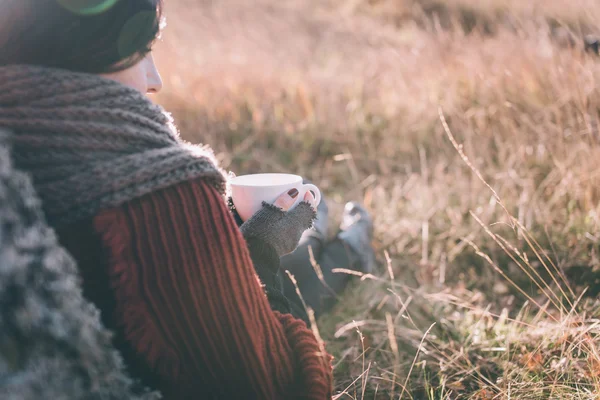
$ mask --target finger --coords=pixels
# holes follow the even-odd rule
[[[278,197],[276,201],[275,200],[274,205],[280,208],[284,211],[288,210],[292,207],[296,200],[299,194],[298,190],[294,188]]]
[[[315,218],[316,218],[316,210],[311,206],[309,202],[302,202],[292,210],[287,212],[286,217],[290,223],[301,228],[302,232],[312,226]]]
[[[304,201],[310,203],[314,210],[315,208],[316,210],[316,199],[312,193],[313,192],[307,191],[305,195],[304,196]]]

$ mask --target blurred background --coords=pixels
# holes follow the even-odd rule
[[[258,0],[166,0],[167,27],[155,53],[166,86],[158,99],[174,116],[185,140],[212,145],[224,167],[238,174],[261,172],[294,172],[314,181],[329,199],[334,228],[346,200],[362,201],[376,217],[376,247],[382,268],[373,276],[357,277],[332,312],[317,321],[320,334],[334,358],[337,399],[403,398],[426,399],[593,399],[600,390],[600,242],[600,61],[596,36],[600,31],[600,2],[593,0]]]

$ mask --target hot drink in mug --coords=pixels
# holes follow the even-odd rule
[[[262,208],[262,202],[273,204],[280,195],[295,188],[299,192],[295,204],[289,209],[292,209],[304,199],[304,195],[309,191],[313,193],[316,206],[321,202],[321,194],[319,189],[315,185],[309,184],[303,184],[303,178],[297,175],[278,173],[265,173],[239,176],[235,178],[230,182],[232,199],[234,204],[241,219],[245,221]]]

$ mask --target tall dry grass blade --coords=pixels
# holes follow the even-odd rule
[[[405,381],[403,385],[403,389],[399,397],[399,400],[402,400],[404,393],[405,393],[408,382],[412,373],[412,371],[417,360],[423,344],[429,333],[433,328],[436,324],[434,321],[425,333],[422,338],[410,368]]]
[[[354,319],[353,321],[342,326],[338,329],[335,331],[334,336],[335,338],[339,338],[341,337],[351,330],[354,329],[367,325],[369,321],[365,321],[365,320],[357,322]]]
[[[438,109],[439,117],[442,123],[443,128],[447,136],[463,161],[476,175],[479,179],[492,193],[498,203],[502,208],[505,212],[512,222],[512,217],[510,213],[501,200],[497,192],[487,182],[480,172],[472,163],[465,153],[464,154],[463,146],[457,142],[448,125],[441,106]],[[514,226],[511,227],[514,229]]]
[[[474,243],[469,241],[469,245],[475,250],[475,253],[484,259],[501,275],[514,287],[522,294],[532,303],[536,305],[540,310],[544,308],[521,288],[511,279],[507,276],[505,272],[501,270],[491,258],[486,254],[480,250],[478,246]],[[552,319],[556,322],[559,322],[555,317],[546,310],[544,310],[546,315]]]
[[[320,334],[313,309],[307,305],[302,295],[296,280],[294,276],[291,272],[286,270],[287,274],[294,286],[297,294],[299,297],[308,316],[311,325],[310,327],[319,345],[321,359],[327,369],[328,367],[329,361],[327,360],[328,354],[325,349],[325,345],[323,340]]]
[[[498,235],[494,234],[483,222],[479,217],[472,212],[470,212],[471,215],[485,231],[487,235],[491,237],[493,241],[501,247],[501,248],[527,276],[546,296],[558,310],[562,310],[562,306],[560,298],[554,293],[550,287],[530,264],[527,260],[525,263],[539,278],[546,285],[545,289],[531,274],[512,254],[498,238]],[[551,295],[546,292],[547,289]]]
[[[311,307],[308,306],[303,297],[296,280],[294,276],[291,272],[286,270],[287,274],[294,286],[297,294],[299,297],[308,316],[309,320],[311,324],[311,329],[313,333],[319,344],[320,349],[322,357],[326,357],[327,354],[324,347],[324,342],[320,334],[316,320],[314,312]]]
[[[391,281],[394,281],[395,279],[392,267],[392,261],[388,251],[386,250],[384,251],[384,255],[386,262],[387,270]]]
[[[400,356],[394,328],[394,322],[390,313],[386,313],[386,321],[388,329],[388,339],[390,344],[390,348],[395,358],[392,387],[390,395],[390,399],[393,399],[394,395],[395,385],[395,381],[397,374],[397,369],[400,363]]]
[[[332,368],[330,366],[329,355],[325,349],[325,345],[324,341],[321,336],[318,327],[315,316],[314,312],[310,306],[307,310],[308,317],[311,324],[311,329],[319,345],[320,353],[319,355],[321,360],[322,366],[326,369]]]
[[[362,352],[361,356],[362,360],[362,367],[363,371],[365,371],[365,374],[362,374],[363,378],[361,378],[361,400],[364,400],[364,396],[366,389],[367,382],[369,371],[370,371],[371,363],[369,363],[368,367],[365,369],[366,358],[365,356],[367,349],[365,348],[364,337],[364,336],[361,331],[357,328],[357,332],[359,336],[361,342]]]
[[[558,297],[551,289],[547,284],[546,287],[554,297],[548,295],[545,290],[531,275],[512,255],[504,246],[498,239],[496,235],[473,213],[471,211],[471,216],[480,224],[488,236],[490,236],[520,268],[528,277],[531,281],[535,283],[538,288],[544,293],[550,302],[554,305],[557,310],[562,310],[562,305]],[[509,279],[507,275],[503,272],[503,276],[505,276],[513,286],[518,286],[513,281]]]
[[[370,273],[365,273],[358,271],[352,270],[345,268],[334,268],[333,270],[332,268],[332,273],[342,273],[350,275],[359,276],[361,281],[369,279],[378,281],[382,282],[386,282],[385,281],[381,279]]]
[[[388,288],[388,291],[394,295],[398,300],[402,307],[397,314],[395,321],[397,323],[399,317],[403,315],[406,311],[407,312],[407,316],[410,322],[418,329],[418,328],[407,311],[408,307],[410,304],[413,298],[412,296],[409,296],[406,301],[403,301],[399,294],[394,291],[390,288]]]
[[[316,260],[314,256],[314,252],[312,246],[309,245],[308,248],[309,256],[309,260],[313,269],[318,277],[323,286],[328,290],[329,294],[336,298],[338,297],[337,293],[329,286],[325,280],[324,275],[320,266]]]
[[[295,288],[295,290],[301,301],[304,309],[307,312],[309,308],[303,297],[296,280],[293,274],[288,270],[285,270],[286,273],[290,279],[290,280],[293,284]]]
[[[542,251],[542,253],[548,261],[559,274],[562,280],[569,291],[572,297],[574,298],[576,297],[575,293],[570,284],[562,269],[557,266],[551,259],[546,252]],[[558,261],[558,256],[554,244],[550,241],[550,237],[547,225],[544,225],[544,229],[546,236],[549,240],[553,253]],[[539,249],[543,249],[541,246],[533,236],[530,236],[533,242]]]
[[[519,221],[515,220],[518,227],[521,230],[526,241],[538,259],[542,264],[548,272],[553,279],[555,283],[560,289],[563,293],[563,295],[568,301],[569,297],[564,293],[561,286],[556,279],[554,274],[550,270],[544,261],[544,258],[546,258],[552,266],[554,270],[560,277],[563,282],[569,291],[572,297],[574,298],[575,294],[570,285],[568,281],[562,272],[555,264],[545,253],[542,248],[532,235],[522,225]],[[544,257],[540,256],[540,252],[546,256]],[[570,305],[572,304],[570,301]]]
[[[358,333],[359,339],[361,343],[362,353],[361,351],[362,366],[363,374],[361,374],[362,378],[361,379],[361,400],[364,398],[364,395],[366,387],[366,381],[365,377],[368,376],[368,369],[365,368],[365,355],[366,351],[364,341],[364,337],[360,329],[356,328],[356,332]]]
[[[504,246],[513,252],[511,253],[503,247],[502,248],[509,257],[529,276],[528,272],[521,265],[518,261],[516,261],[512,255],[512,253],[516,254],[519,259],[530,269],[537,278],[545,284],[547,289],[554,295],[559,304],[561,303],[561,299],[552,290],[550,286],[542,276],[538,273],[536,268],[532,266],[526,256],[522,253],[505,238],[499,235],[495,235],[494,238],[502,242]],[[556,284],[562,295],[564,300],[568,302],[569,307],[572,307],[572,303],[570,298],[564,291],[561,286],[554,277],[553,273],[546,268],[546,270],[553,279],[554,283]],[[549,297],[545,290],[538,286],[544,293],[548,297]]]

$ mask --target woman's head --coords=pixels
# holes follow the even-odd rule
[[[58,68],[75,71],[99,74],[131,86],[143,92],[159,91],[162,84],[151,55],[151,47],[160,34],[162,16],[162,0],[1,0],[0,5],[0,65],[25,64]]]

